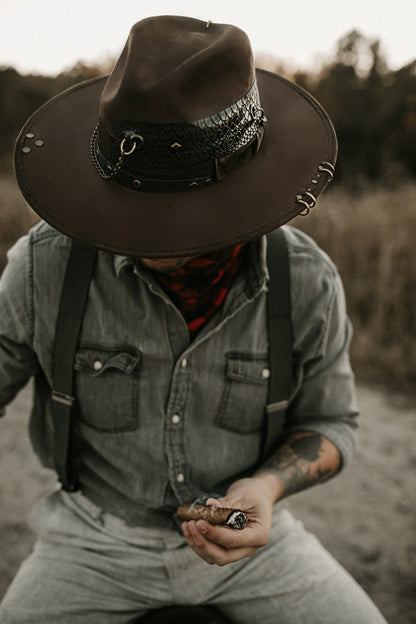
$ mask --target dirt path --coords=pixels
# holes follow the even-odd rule
[[[291,506],[296,513],[369,593],[391,624],[414,624],[416,620],[416,490],[413,477],[416,466],[415,424],[416,400],[411,401],[398,395],[388,396],[377,390],[359,387],[359,400],[362,413],[357,455],[354,463],[347,471],[331,482],[292,497]],[[0,597],[4,592],[21,560],[29,553],[34,540],[25,523],[30,507],[44,493],[53,488],[55,480],[49,472],[41,469],[29,446],[26,427],[30,398],[29,390],[25,389],[8,409],[6,419],[0,425],[0,553]]]

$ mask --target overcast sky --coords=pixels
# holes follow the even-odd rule
[[[269,53],[284,61],[301,69],[311,69],[323,59],[331,57],[338,39],[355,27],[368,37],[381,39],[390,68],[396,69],[416,58],[416,0],[174,0],[21,0],[0,0],[0,65],[10,65],[22,72],[55,73],[70,67],[78,61],[95,62],[118,56],[133,23],[147,16],[165,14],[186,15],[202,19],[235,24],[248,33],[255,53]]]

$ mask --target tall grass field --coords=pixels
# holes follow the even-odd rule
[[[297,217],[293,224],[310,234],[335,262],[342,277],[346,294],[348,311],[354,327],[351,355],[354,366],[361,379],[378,383],[409,392],[416,390],[416,272],[415,251],[416,229],[416,184],[403,184],[399,187],[391,189],[371,188],[356,194],[335,187],[324,194],[313,211],[306,217]]]

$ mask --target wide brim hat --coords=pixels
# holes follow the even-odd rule
[[[168,257],[207,253],[258,237],[280,226],[299,214],[314,208],[317,198],[332,178],[337,154],[336,136],[330,119],[320,104],[302,88],[278,75],[255,68],[250,44],[244,32],[233,26],[174,16],[161,16],[142,20],[133,27],[125,47],[111,75],[85,82],[63,92],[39,108],[26,123],[17,139],[15,153],[15,170],[20,189],[30,205],[41,217],[66,235],[104,250],[129,256]]]

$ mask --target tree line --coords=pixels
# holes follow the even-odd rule
[[[267,60],[267,68],[285,75],[313,94],[329,113],[336,129],[339,142],[339,157],[337,167],[337,180],[357,189],[369,181],[375,181],[394,186],[407,179],[416,177],[416,60],[397,70],[389,69],[380,41],[369,39],[354,29],[339,40],[334,57],[315,72],[292,71],[289,76],[280,62]],[[106,73],[111,68],[100,66],[87,66],[79,62],[73,68],[54,77],[37,75],[21,75],[13,68],[0,68],[0,167],[9,169],[15,139],[22,125],[34,110],[54,95],[78,82]]]

